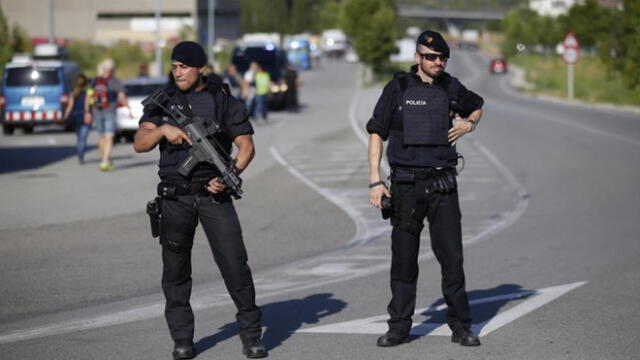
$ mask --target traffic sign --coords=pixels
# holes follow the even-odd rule
[[[562,55],[564,61],[568,64],[575,64],[578,62],[580,55],[580,47],[577,39],[572,32],[568,32],[563,41],[563,46],[564,50]]]

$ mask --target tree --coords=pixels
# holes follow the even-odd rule
[[[540,16],[537,21],[537,43],[545,48],[545,52],[551,53],[557,44],[562,41],[564,35],[560,29],[557,20],[549,16]]]
[[[67,47],[70,60],[75,61],[86,75],[91,76],[96,75],[96,70],[98,62],[107,57],[107,47],[100,45],[98,45],[83,41],[70,41]]]
[[[397,37],[396,22],[396,11],[391,0],[345,0],[342,7],[341,22],[342,28],[351,38],[354,49],[362,62],[369,66],[376,72],[380,71],[383,65],[388,62],[389,56],[396,50],[395,41]]]
[[[539,37],[534,30],[538,28],[538,19],[539,17],[536,12],[528,8],[518,8],[508,12],[501,22],[501,27],[506,39],[502,44],[502,53],[506,56],[512,56],[517,52],[516,47],[519,43],[527,47],[531,47],[538,44]]]
[[[289,33],[289,9],[287,0],[243,0],[240,2],[241,22],[241,30],[243,33],[264,32]]]
[[[562,16],[558,19],[564,33],[571,31],[579,40],[582,47],[594,47],[600,35],[607,32],[612,24],[612,15],[610,10],[602,7],[594,0],[587,0],[583,5],[577,4],[571,7],[566,15]]]
[[[12,28],[11,36],[12,40],[11,42],[11,46],[13,53],[30,53],[32,49],[31,43],[30,41],[30,37],[24,29],[20,25],[16,23]]]
[[[319,12],[316,29],[319,31],[323,30],[336,28],[339,27],[340,11],[340,5],[339,1],[335,0],[330,0],[324,2]]]
[[[243,33],[262,32],[277,32],[281,34],[296,34],[304,32],[312,32],[316,33],[328,28],[335,28],[340,11],[340,0],[241,0],[240,4],[241,18],[241,29]]]
[[[601,41],[601,55],[604,61],[610,64],[614,71],[620,72],[630,88],[635,89],[640,88],[640,3],[636,0],[624,0],[624,11],[617,11],[613,14],[612,29],[612,33],[606,32]]]
[[[1,7],[0,8],[0,66],[4,67],[4,64],[10,60],[13,54],[11,47],[11,40],[10,33],[7,21]]]
[[[344,32],[353,39],[357,39],[358,35],[367,28],[367,24],[371,22],[371,18],[377,11],[381,4],[381,0],[345,0],[342,4],[342,10],[340,14],[340,25]]]

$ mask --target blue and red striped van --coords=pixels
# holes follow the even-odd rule
[[[76,77],[79,73],[79,68],[76,63],[70,61],[56,60],[33,60],[28,58],[11,61],[5,67],[2,80],[2,93],[0,93],[0,118],[3,128],[3,133],[8,135],[13,134],[15,128],[22,128],[25,133],[32,133],[35,125],[50,124],[54,123],[64,125],[66,129],[72,126],[66,123],[63,114],[74,86]]]

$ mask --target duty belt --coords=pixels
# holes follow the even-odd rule
[[[158,184],[158,195],[164,198],[175,198],[176,196],[195,195],[210,195],[211,193],[206,190],[206,186],[207,182],[203,181],[185,183],[181,183],[169,182],[165,180]]]
[[[177,195],[187,195],[206,194],[210,194],[205,187],[207,182],[197,182],[199,183],[176,184],[177,188]]]
[[[430,179],[438,175],[440,175],[446,172],[455,170],[451,167],[418,167],[420,168],[412,167],[401,167],[397,166],[392,168],[391,179],[397,181],[402,181],[425,180]]]

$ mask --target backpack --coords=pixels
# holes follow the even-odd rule
[[[87,94],[91,96],[90,97],[89,104],[98,108],[99,109],[104,109],[109,106],[108,91],[108,79],[101,77],[96,77],[92,88],[90,93]]]

